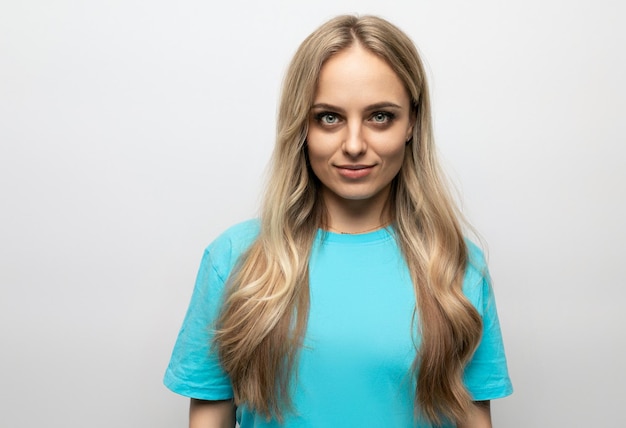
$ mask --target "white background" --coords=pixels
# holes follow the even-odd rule
[[[487,242],[515,395],[493,403],[494,422],[501,427],[626,427],[625,320],[625,233],[626,39],[623,1],[370,1],[264,2],[1,0],[0,13],[0,427],[169,427],[186,425],[187,400],[167,391],[160,382],[187,305],[203,248],[227,226],[255,215],[264,171],[273,144],[276,104],[284,69],[301,40],[325,20],[339,13],[379,14],[397,24],[416,41],[426,61],[432,88],[437,141],[446,167],[463,196],[465,212]]]

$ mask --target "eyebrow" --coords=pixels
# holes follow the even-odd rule
[[[380,102],[374,104],[368,105],[365,109],[366,111],[370,111],[385,108],[402,109],[401,106],[391,102]],[[325,103],[317,103],[312,106],[311,109],[323,109],[341,112],[344,110],[342,108]]]

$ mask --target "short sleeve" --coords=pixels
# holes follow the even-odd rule
[[[509,376],[503,342],[491,280],[481,252],[472,244],[470,248],[470,263],[466,272],[464,286],[464,292],[478,311],[482,318],[483,326],[481,341],[471,360],[466,367],[464,375],[464,382],[474,401],[482,401],[500,398],[510,395],[513,391],[512,384]]]
[[[213,256],[210,246],[204,253],[196,281],[190,304],[177,339],[164,379],[164,385],[174,392],[188,397],[206,400],[220,400],[232,398],[233,394],[230,380],[220,365],[218,357],[211,345],[213,337],[213,325],[220,308],[224,286],[224,279],[218,272],[213,262]]]

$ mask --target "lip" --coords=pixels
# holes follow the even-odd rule
[[[370,174],[374,167],[374,165],[348,164],[342,165],[336,165],[337,170],[340,175],[346,178],[353,179],[357,179],[365,177]]]

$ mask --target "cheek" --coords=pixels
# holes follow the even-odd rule
[[[307,134],[307,151],[310,163],[312,164],[318,164],[327,163],[328,161],[336,151],[336,145],[334,141],[333,136],[318,132],[312,131]]]
[[[323,173],[325,166],[327,163],[328,156],[321,146],[315,142],[312,144],[308,140],[306,149],[310,166],[315,176],[320,177]]]
[[[406,149],[404,144],[403,143],[402,147],[395,151],[390,155],[391,162],[393,166],[397,173],[400,169],[404,161],[405,153]]]
[[[407,147],[405,138],[403,134],[397,132],[392,135],[383,135],[385,134],[373,135],[370,138],[370,148],[375,151],[380,158],[384,159],[389,163],[398,161],[402,162]]]
[[[403,164],[406,151],[407,150],[404,141],[402,141],[401,144],[395,144],[392,146],[387,146],[382,149],[378,153],[385,165],[385,175],[387,178],[391,178],[395,177],[400,170]]]

